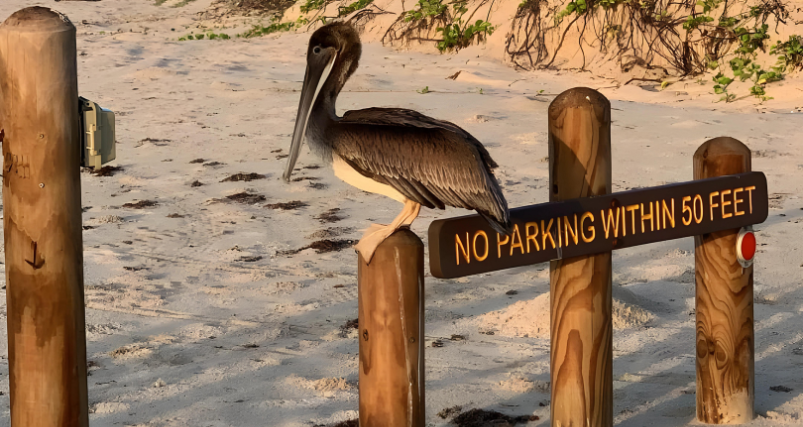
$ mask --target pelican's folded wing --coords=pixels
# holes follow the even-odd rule
[[[502,228],[509,228],[509,215],[506,201],[492,171],[497,166],[481,143],[463,129],[451,123],[434,119],[411,110],[379,108],[347,112],[335,129],[333,150],[353,168],[367,177],[392,186],[408,198],[428,207],[442,208],[446,205],[476,210],[496,220]]]

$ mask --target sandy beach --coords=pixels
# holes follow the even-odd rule
[[[117,160],[100,175],[82,171],[86,314],[91,426],[187,427],[260,426],[295,427],[324,426],[358,417],[357,331],[348,323],[357,318],[357,256],[350,246],[372,222],[390,223],[402,206],[392,200],[358,190],[338,180],[329,167],[304,147],[291,183],[281,181],[298,105],[309,31],[245,39],[177,41],[201,25],[225,25],[229,35],[245,32],[259,17],[204,20],[212,0],[181,1],[105,0],[99,2],[4,0],[0,6],[0,21],[25,6],[43,5],[67,14],[78,29],[79,94],[117,113]],[[458,124],[483,142],[500,166],[496,174],[512,208],[548,201],[547,107],[558,93],[580,85],[598,90],[612,101],[613,189],[617,191],[691,180],[693,151],[709,138],[729,135],[747,144],[753,152],[753,170],[765,172],[770,194],[770,218],[756,227],[759,247],[755,265],[755,420],[749,426],[803,426],[803,117],[803,79],[794,74],[770,87],[773,100],[762,103],[752,97],[718,104],[710,86],[682,80],[663,90],[585,72],[566,70],[516,71],[481,44],[453,54],[395,49],[367,39],[360,66],[338,99],[338,112],[369,107],[403,107]],[[542,264],[451,280],[426,277],[426,389],[428,426],[453,425],[436,414],[455,405],[540,417],[526,426],[549,426],[549,266]],[[694,243],[689,238],[616,251],[613,255],[614,338],[614,424],[625,427],[698,425],[695,415]],[[0,425],[10,425],[7,340],[0,340]],[[424,240],[430,221],[472,213],[463,209],[424,210],[411,229]],[[0,335],[6,337],[5,274],[0,292]]]

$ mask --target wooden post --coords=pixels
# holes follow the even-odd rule
[[[378,247],[369,266],[358,254],[359,354],[359,418],[361,427],[425,427],[424,358],[424,249],[422,241],[410,230],[402,229],[393,234]]]
[[[611,252],[601,254],[551,261],[550,268],[551,345],[551,425],[557,427],[605,427],[613,425],[612,339],[612,295]],[[602,94],[590,88],[575,88],[561,93],[549,106],[550,201],[556,201],[607,194],[611,189],[610,104]],[[552,230],[557,245],[575,244],[566,232],[566,224],[561,218]],[[574,227],[574,219],[569,218],[569,227]]]
[[[0,127],[5,135],[2,147],[4,160],[3,175],[4,231],[6,272],[11,414],[11,425],[15,427],[33,427],[46,426],[75,427],[88,425],[80,183],[80,141],[76,57],[76,29],[66,17],[43,7],[30,7],[14,13],[0,27]]]
[[[697,416],[700,421],[713,424],[738,424],[748,422],[754,418],[754,336],[753,313],[753,267],[743,268],[737,260],[736,245],[738,228],[695,237],[696,295],[696,328]],[[745,145],[735,139],[724,137],[706,141],[694,154],[694,179],[702,179],[751,171],[751,152]],[[709,194],[703,194],[703,199],[708,203]]]

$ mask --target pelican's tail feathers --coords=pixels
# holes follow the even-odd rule
[[[478,214],[483,217],[496,232],[505,235],[509,235],[513,233],[513,225],[508,216],[504,222],[499,221],[498,219],[487,213],[477,210]]]

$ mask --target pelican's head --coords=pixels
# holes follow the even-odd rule
[[[324,26],[316,30],[311,36],[307,51],[307,64],[287,166],[283,176],[284,181],[289,180],[298,157],[312,109],[324,99],[328,100],[333,111],[335,98],[351,74],[356,70],[361,53],[361,45],[357,31],[350,24],[343,22],[336,22]]]

